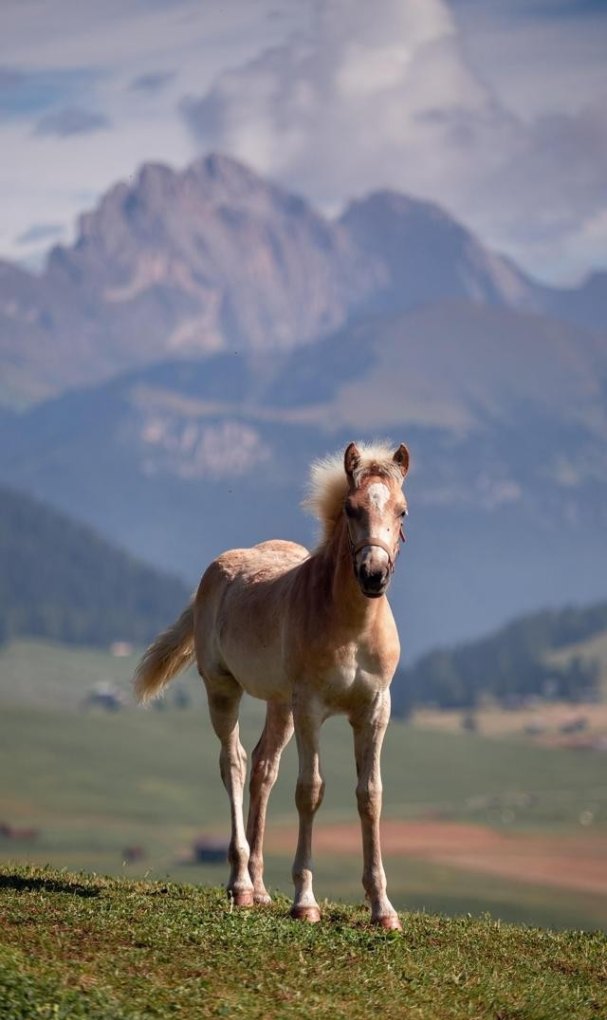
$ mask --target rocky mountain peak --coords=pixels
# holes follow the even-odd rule
[[[339,220],[355,244],[379,260],[387,270],[383,289],[373,297],[373,308],[377,311],[398,311],[444,299],[463,298],[486,303],[518,307],[533,304],[534,285],[512,264],[484,247],[474,235],[438,205],[383,189],[351,203]]]
[[[593,326],[604,322],[607,305],[607,274],[598,274],[576,290],[559,291],[535,284],[507,260],[491,252],[468,230],[437,205],[388,190],[377,191],[352,203],[338,221],[330,221],[301,198],[268,181],[234,158],[211,153],[179,171],[161,163],[148,163],[134,176],[110,188],[94,209],[81,215],[76,243],[53,248],[45,271],[38,277],[6,264],[0,273],[0,316],[8,400],[22,401],[103,380],[121,371],[174,358],[206,358],[211,351],[285,351],[323,337],[362,316],[400,313],[413,308],[454,299],[542,312]]]

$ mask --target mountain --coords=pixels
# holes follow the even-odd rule
[[[515,308],[541,306],[541,288],[505,259],[487,250],[474,235],[435,204],[390,191],[379,191],[351,204],[338,221],[359,249],[374,257],[384,270],[381,280],[366,303],[370,311],[391,313],[447,299],[468,299],[478,303],[502,305]]]
[[[374,284],[363,301],[364,310],[381,314],[398,312],[450,299],[465,300],[478,304],[499,306],[559,319],[605,336],[607,332],[607,271],[592,272],[578,287],[553,287],[540,283],[518,268],[513,261],[489,249],[469,230],[438,205],[388,190],[380,190],[351,203],[338,221],[356,247],[368,257],[379,270]]]
[[[604,332],[607,303],[607,274],[598,274],[578,289],[562,290],[541,286],[483,244],[439,206],[385,190],[353,202],[337,222],[322,216],[301,199],[268,182],[234,159],[212,154],[179,172],[160,164],[146,164],[134,178],[110,188],[94,210],[81,215],[75,244],[53,248],[44,271],[39,276],[0,261],[0,358],[3,370],[0,404],[17,407],[34,403],[78,386],[96,384],[128,370],[178,358],[203,360],[217,352],[280,356],[368,316],[396,314],[443,300],[461,300],[548,315]]]
[[[7,372],[4,394],[16,402],[102,380],[122,370],[172,357],[202,357],[217,349],[258,351],[289,348],[337,328],[373,285],[375,271],[350,241],[345,230],[314,212],[306,202],[266,182],[238,162],[219,156],[208,156],[179,173],[163,165],[146,164],[133,182],[116,184],[101,200],[96,209],[81,216],[75,245],[55,247],[40,278],[4,263],[0,267],[0,353]]]
[[[0,639],[7,640],[22,634],[70,643],[106,646],[119,639],[141,644],[149,641],[183,607],[189,596],[188,589],[174,577],[163,575],[133,558],[104,540],[95,532],[24,494],[2,488],[0,492]]]

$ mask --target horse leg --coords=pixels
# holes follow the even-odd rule
[[[313,893],[312,854],[312,832],[314,816],[323,799],[325,785],[320,772],[319,753],[319,734],[322,718],[308,707],[304,710],[295,706],[294,714],[295,728],[299,759],[299,769],[296,787],[296,804],[299,815],[299,831],[297,848],[292,871],[295,893],[291,914],[293,918],[316,922],[320,921],[320,910]]]
[[[223,677],[221,686],[214,690],[212,685],[207,684],[208,703],[212,725],[221,743],[220,760],[220,770],[222,779],[230,800],[231,824],[231,837],[229,847],[229,858],[231,869],[227,890],[235,905],[244,907],[253,905],[253,887],[248,871],[249,849],[245,834],[243,815],[243,793],[246,776],[246,754],[239,739],[238,713],[242,690],[231,678],[228,685]]]
[[[363,851],[363,885],[371,906],[371,920],[386,929],[401,930],[401,925],[396,912],[387,897],[386,880],[380,848],[380,820],[382,801],[382,786],[380,768],[381,749],[390,714],[390,696],[388,691],[381,693],[368,709],[350,718],[354,733],[354,745],[358,781],[356,789],[358,808],[361,823]]]
[[[250,849],[249,872],[254,888],[254,902],[260,904],[269,904],[271,899],[264,885],[263,872],[264,867],[263,854],[263,843],[268,802],[271,791],[277,779],[281,754],[293,733],[293,716],[290,704],[268,702],[266,722],[260,739],[253,752],[250,785],[250,800],[247,827],[247,838]]]

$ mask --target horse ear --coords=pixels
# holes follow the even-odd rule
[[[399,447],[394,454],[393,459],[398,465],[401,471],[403,478],[407,475],[409,467],[410,458],[408,449],[406,445],[401,443]]]
[[[361,456],[357,446],[353,441],[346,448],[344,456],[344,465],[345,473],[351,481],[354,472],[360,463]]]

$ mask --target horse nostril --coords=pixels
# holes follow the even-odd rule
[[[380,590],[385,583],[386,577],[385,571],[369,571],[364,563],[360,571],[360,578],[365,587],[370,590]]]

